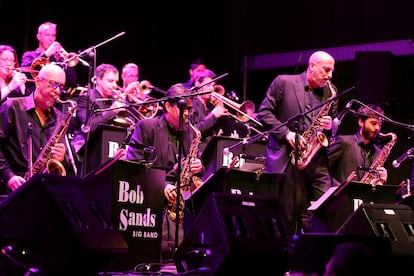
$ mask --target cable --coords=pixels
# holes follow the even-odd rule
[[[36,275],[39,273],[39,269],[38,268],[34,268],[28,266],[19,261],[9,254],[10,253],[13,251],[13,247],[10,245],[6,245],[8,246],[4,246],[1,250],[1,253],[18,266],[22,268],[27,271],[24,276],[29,276]]]

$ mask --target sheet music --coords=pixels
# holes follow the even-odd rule
[[[311,206],[306,210],[310,211],[314,211],[320,207],[323,203],[326,200],[336,191],[339,186],[334,186],[336,187],[331,187],[317,200],[311,203]]]

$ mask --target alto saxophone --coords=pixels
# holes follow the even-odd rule
[[[198,177],[192,174],[190,168],[191,160],[198,157],[198,148],[202,137],[201,133],[198,128],[197,128],[189,122],[188,123],[189,125],[196,134],[196,135],[191,144],[190,148],[189,153],[182,163],[182,169],[180,175],[180,182],[176,186],[180,188],[179,193],[177,190],[177,196],[179,196],[179,212],[178,217],[181,224],[184,219],[184,208],[185,208],[183,196],[181,191],[193,191],[194,187],[198,187],[202,184],[202,180]],[[177,211],[176,199],[173,203],[169,203],[167,207],[167,211],[169,216],[172,221],[175,221],[177,218],[176,209]]]
[[[64,167],[61,162],[53,158],[51,151],[53,146],[57,143],[61,142],[63,137],[67,131],[71,119],[77,107],[77,103],[75,101],[71,100],[62,101],[58,96],[55,101],[61,104],[68,103],[71,105],[68,109],[68,111],[65,116],[64,120],[60,121],[58,125],[55,129],[47,143],[43,148],[33,166],[29,166],[29,170],[25,177],[26,180],[30,179],[34,174],[41,173],[49,173],[58,174],[64,176],[66,175],[66,171]]]
[[[306,139],[305,148],[299,150],[298,155],[298,161],[296,158],[296,152],[294,149],[291,153],[291,163],[295,166],[297,160],[297,164],[298,169],[304,169],[309,163],[314,156],[319,150],[322,146],[326,147],[329,145],[329,141],[326,136],[321,129],[321,121],[322,117],[328,115],[330,109],[333,103],[332,99],[336,96],[336,92],[331,86],[329,80],[327,84],[331,92],[331,97],[326,101],[330,101],[324,105],[318,114],[313,121],[311,126],[307,130],[303,132],[302,136]]]
[[[392,148],[395,144],[397,141],[397,135],[392,132],[388,132],[390,133],[382,134],[384,133],[379,133],[379,137],[391,137],[390,141],[384,146],[378,154],[375,159],[372,163],[370,167],[371,170],[365,173],[361,179],[360,182],[367,184],[370,184],[374,186],[378,184],[380,179],[377,170],[378,168],[383,166],[389,155]]]

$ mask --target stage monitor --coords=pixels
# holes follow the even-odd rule
[[[225,193],[213,193],[200,212],[176,252],[175,263],[178,271],[188,275],[264,275],[272,270],[272,275],[285,275],[288,257],[287,246],[288,240],[292,233],[288,226],[283,208],[275,197],[236,195]],[[197,271],[204,274],[196,274]],[[194,274],[189,273],[194,270]]]
[[[119,232],[114,228],[94,227],[94,218],[86,218],[91,211],[90,207],[77,208],[77,204],[71,202],[84,200],[88,198],[89,203],[93,204],[102,211],[102,216],[108,215],[101,206],[99,198],[89,199],[80,178],[47,174],[37,174],[22,186],[0,203],[0,245],[3,250],[0,259],[0,271],[7,271],[8,275],[25,275],[29,268],[37,269],[41,275],[74,275],[82,273],[82,275],[95,275],[116,258],[128,250],[127,245]],[[83,218],[82,224],[75,227],[71,224],[70,219],[60,206],[59,201],[66,202],[75,209],[79,218]],[[17,260],[19,264],[13,261],[10,257]]]

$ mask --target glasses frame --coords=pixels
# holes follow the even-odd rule
[[[53,88],[51,89],[56,90],[58,87],[60,91],[63,91],[65,89],[65,85],[63,84],[58,83],[54,81],[45,79],[45,78],[39,76],[38,78],[43,81],[47,83],[49,88]]]

